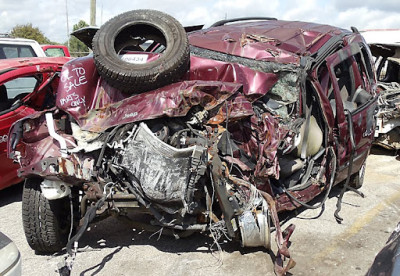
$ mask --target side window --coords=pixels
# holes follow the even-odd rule
[[[362,86],[363,89],[369,91],[371,90],[371,86],[374,80],[374,74],[373,72],[371,63],[368,55],[366,52],[365,48],[361,48],[362,51],[355,54],[354,57],[356,61],[358,69],[358,74],[361,76]]]
[[[387,72],[387,58],[385,57],[378,57],[375,62],[376,66],[377,73],[377,77],[378,81],[383,81],[381,80],[385,79]]]
[[[336,107],[341,108],[340,103],[343,107],[343,109],[352,112],[365,104],[373,97],[371,89],[374,78],[370,60],[365,50],[362,49],[362,45],[354,44],[340,50],[332,56],[327,58],[329,72],[330,74],[335,92]]]
[[[383,59],[383,57],[380,61],[382,64],[381,68],[379,71],[378,80],[382,82],[388,82],[386,83],[393,82],[400,82],[400,60],[398,59],[391,58]]]
[[[61,57],[65,56],[65,54],[62,48],[49,48],[45,50],[45,52],[46,56],[51,57]]]
[[[7,82],[0,86],[0,113],[7,110],[17,103],[17,101],[23,98],[33,91],[38,83],[38,80],[33,76],[29,76],[27,77],[23,77],[12,80]]]
[[[373,80],[371,76],[372,72],[372,69],[367,67],[363,57],[360,52],[358,52],[344,60],[338,64],[334,68],[334,72],[338,86],[341,100],[342,100],[343,108],[351,112],[362,106],[364,104],[368,102],[368,100],[372,98],[371,89],[371,84]]]
[[[4,44],[0,46],[2,54],[0,57],[3,59],[13,58],[26,57],[36,57],[36,55],[32,48],[33,47],[22,45],[12,45]]]
[[[361,47],[361,51],[363,60],[363,64],[364,64],[369,77],[370,82],[372,83],[374,79],[373,65],[373,61],[371,60],[372,56],[368,55],[367,51],[365,47]]]
[[[28,77],[23,77],[12,80],[6,83],[5,84],[5,85],[7,89],[8,99],[12,99],[22,94],[26,95],[34,91],[37,81],[35,77],[31,76],[26,76]]]
[[[33,50],[30,46],[21,46],[19,49],[19,53],[18,57],[32,57],[36,56],[36,55]]]
[[[334,67],[334,71],[337,83],[338,83],[340,94],[344,106],[346,102],[350,100],[351,96],[354,94],[356,87],[355,79],[352,64],[352,58],[350,57],[338,64]]]

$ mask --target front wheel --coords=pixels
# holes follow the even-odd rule
[[[40,186],[42,179],[36,178],[29,178],[25,180],[23,192],[22,205],[22,210],[23,226],[26,238],[30,247],[38,253],[53,253],[61,250],[66,245],[71,228],[71,213],[70,200],[68,197],[54,200],[49,200],[43,196]]]

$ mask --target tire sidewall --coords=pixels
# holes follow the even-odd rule
[[[151,11],[151,16],[149,10],[135,10],[120,15],[110,20],[102,26],[98,32],[98,34],[93,41],[93,49],[95,56],[101,53],[104,61],[122,70],[131,71],[140,71],[144,73],[158,67],[167,67],[172,57],[178,54],[180,50],[177,46],[183,43],[182,38],[187,36],[182,36],[179,32],[179,23],[171,17],[163,13],[156,11]],[[162,33],[166,40],[167,47],[161,56],[156,60],[150,63],[142,64],[134,64],[122,61],[116,52],[114,46],[115,39],[125,28],[140,24],[148,25],[158,30]]]

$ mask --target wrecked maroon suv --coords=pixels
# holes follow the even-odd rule
[[[324,202],[334,184],[346,181],[345,187],[360,187],[375,127],[374,112],[377,103],[375,78],[369,49],[360,34],[326,25],[270,19],[221,21],[206,29],[185,31],[175,19],[157,11],[139,10],[125,13],[110,20],[98,30],[86,29],[80,33],[81,41],[92,42],[94,55],[72,60],[63,67],[55,108],[35,114],[20,121],[14,126],[9,144],[10,155],[21,165],[20,176],[26,178],[23,199],[23,221],[28,244],[38,252],[54,252],[65,247],[71,253],[73,244],[83,233],[92,218],[124,213],[127,208],[147,211],[154,217],[152,224],[167,231],[212,231],[239,240],[243,246],[270,246],[270,221],[275,225],[279,254],[288,257],[287,242],[291,231],[281,233],[277,213],[303,206],[322,192]],[[81,228],[71,240],[66,239],[77,225],[75,219],[81,219]],[[24,153],[14,150],[18,143],[24,143]]]

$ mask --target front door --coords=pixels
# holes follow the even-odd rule
[[[375,81],[369,56],[366,46],[360,43],[353,43],[343,48],[327,58],[326,62],[333,88],[332,95],[328,95],[331,100],[331,105],[335,112],[335,122],[337,130],[336,135],[339,172],[337,182],[345,179],[347,175],[347,168],[350,162],[353,162],[352,170],[352,174],[358,171],[364,162],[368,154],[374,136],[375,124],[374,114],[377,104],[377,97],[375,93]]]

